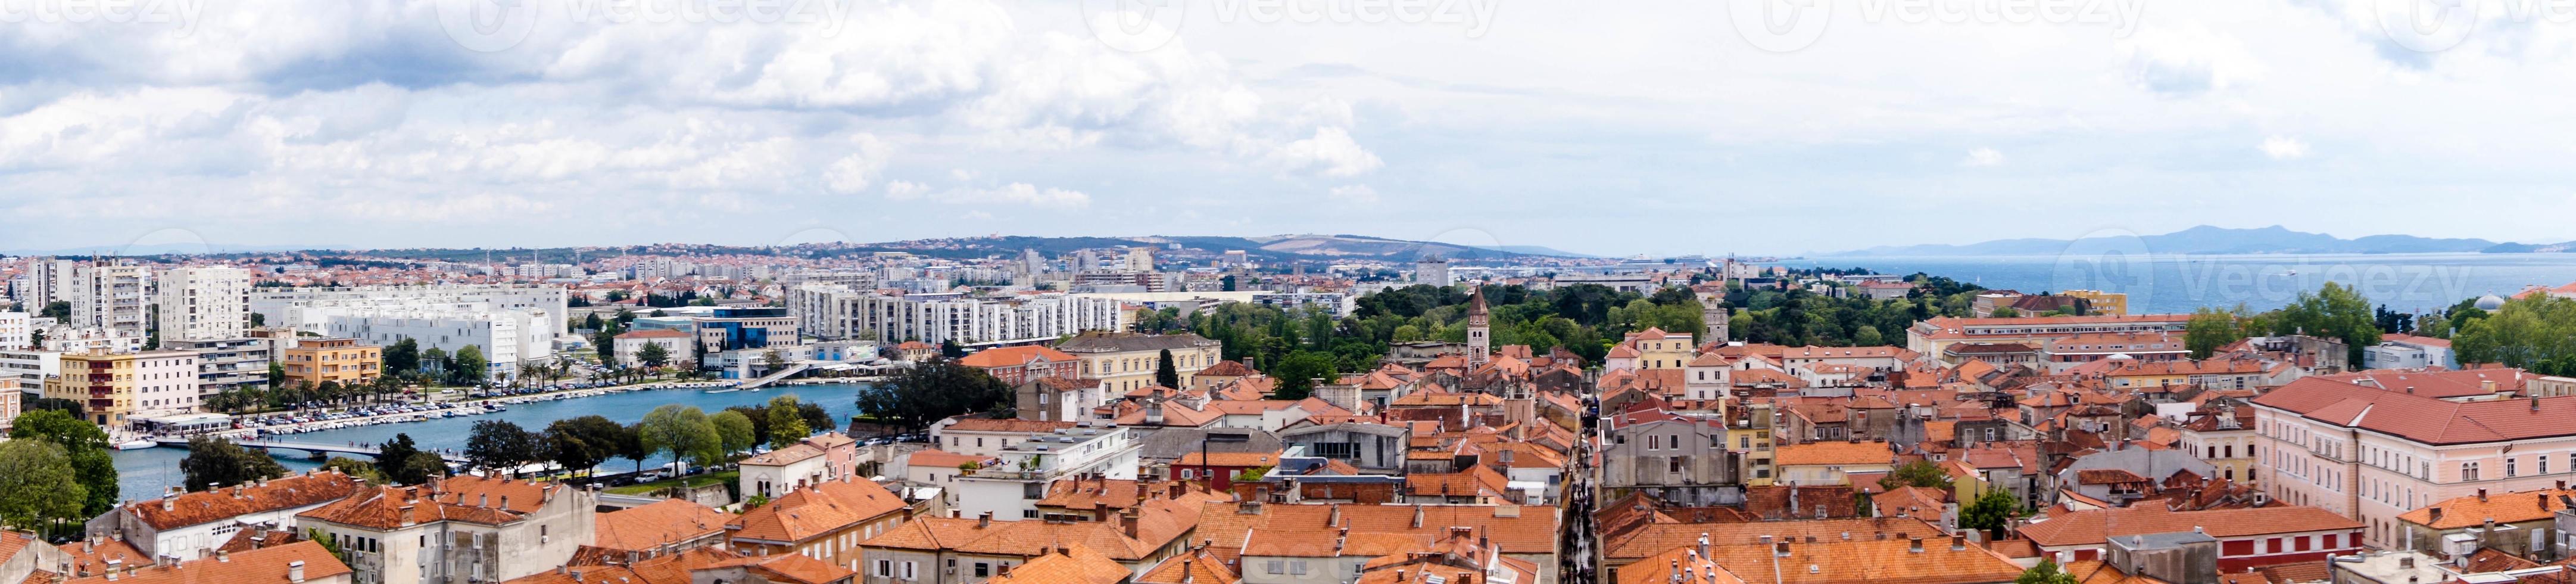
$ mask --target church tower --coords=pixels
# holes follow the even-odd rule
[[[1468,302],[1467,323],[1467,360],[1470,373],[1488,361],[1492,352],[1490,332],[1488,307],[1479,287],[1473,288]]]
[[[1723,305],[1723,299],[1703,297],[1701,301],[1703,305],[1703,316],[1705,328],[1704,334],[1700,341],[1704,343],[1714,342],[1722,344],[1729,340],[1731,319],[1730,310]]]

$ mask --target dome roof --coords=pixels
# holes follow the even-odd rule
[[[2499,310],[2507,302],[2503,298],[2493,294],[2488,294],[2479,298],[2475,301],[2474,306],[2482,310],[2491,311]]]

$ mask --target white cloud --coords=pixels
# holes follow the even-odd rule
[[[1378,193],[1372,188],[1364,184],[1331,187],[1328,192],[1329,198],[1334,201],[1348,204],[1361,205],[1375,205],[1381,202]]]
[[[1383,165],[1379,157],[1359,145],[1345,129],[1337,127],[1316,128],[1313,137],[1287,143],[1274,151],[1273,160],[1292,171],[1311,172],[1333,177],[1348,177],[1374,170]]]
[[[2264,140],[2260,146],[2260,150],[2274,160],[2289,160],[2303,158],[2309,154],[2310,149],[2308,144],[2295,138],[2279,135],[2273,135]]]
[[[825,178],[828,188],[836,192],[845,194],[862,192],[869,186],[877,173],[885,166],[888,148],[883,141],[870,134],[860,133],[851,137],[849,148],[851,153],[834,162],[826,171]]]
[[[796,218],[780,229],[830,228],[872,239],[992,233],[1099,234],[1101,223],[943,203],[947,198],[1118,212],[1115,221],[1169,219],[1196,210],[1241,233],[1331,232],[1403,235],[1412,218],[1334,213],[1330,202],[1366,200],[1359,183],[1404,185],[1379,196],[1455,209],[1453,221],[1502,232],[1548,233],[1539,244],[1612,253],[1798,252],[1967,238],[1928,227],[1867,230],[1873,241],[1821,235],[1788,221],[1751,222],[1734,248],[1698,249],[1621,225],[1724,208],[1772,218],[1828,213],[1891,225],[1941,225],[1974,218],[1948,204],[1965,192],[2015,196],[2098,190],[2070,213],[2120,218],[2142,234],[2204,221],[2182,208],[2137,203],[2192,190],[2245,216],[2309,217],[2347,231],[2564,241],[2571,236],[2544,213],[2448,222],[2311,211],[2319,200],[2403,201],[2431,189],[2501,205],[2558,194],[2573,123],[2539,115],[2576,90],[2576,27],[2517,22],[2493,10],[2452,49],[2425,52],[2388,38],[2382,9],[2407,3],[2333,0],[2156,3],[2133,36],[2104,25],[1834,22],[1834,33],[1798,53],[1771,55],[1707,33],[1720,2],[1519,3],[1472,43],[1448,26],[1322,26],[1194,19],[1160,49],[1132,53],[1100,46],[1073,5],[982,0],[837,0],[852,12],[834,23],[612,23],[545,20],[509,51],[466,51],[438,23],[444,0],[211,2],[184,26],[17,23],[0,41],[13,63],[0,78],[0,212],[59,218],[0,233],[0,248],[52,249],[120,240],[161,227],[201,233],[212,243],[580,245],[688,233],[760,244],[789,235],[675,230],[696,222]],[[2314,164],[2248,168],[2207,152],[2255,146],[2266,156],[2312,156],[2322,143],[2352,176],[2320,181]],[[1569,193],[1636,202],[1579,218],[1510,211],[1561,205]],[[1993,236],[2072,237],[2037,223]],[[518,0],[549,15],[589,0]],[[1949,172],[1978,164],[2045,168],[2047,172]],[[671,212],[587,214],[577,210],[630,206]],[[970,209],[997,215],[990,225],[960,225]],[[2036,165],[2032,155],[2104,164]],[[2354,191],[2327,184],[2412,185]]]
[[[899,180],[886,184],[886,197],[891,200],[905,201],[918,199],[929,191],[930,187],[923,184]]]
[[[1022,206],[1057,209],[1075,209],[1089,207],[1092,197],[1082,192],[1057,188],[1042,188],[1026,183],[1012,183],[998,188],[960,188],[943,192],[930,199],[942,203],[960,205],[989,205]]]

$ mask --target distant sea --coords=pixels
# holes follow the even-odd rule
[[[1889,274],[1925,273],[1944,276],[1992,289],[2008,289],[2031,293],[2086,289],[2128,293],[2131,313],[2182,313],[2202,307],[2232,307],[2241,303],[2257,310],[2279,307],[2329,281],[2356,287],[2376,304],[2411,313],[2442,309],[2463,300],[2491,293],[2505,297],[2531,286],[2557,286],[2576,281],[2576,254],[2539,253],[2527,254],[2446,253],[2442,254],[2194,255],[2149,254],[2113,249],[2040,256],[1846,256],[1782,261],[1775,264],[1799,268],[1862,268]]]

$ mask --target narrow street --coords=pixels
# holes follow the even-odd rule
[[[1577,441],[1564,492],[1560,523],[1560,582],[1564,584],[1594,584],[1600,581],[1594,566],[1594,546],[1598,543],[1593,519],[1598,500],[1593,488],[1597,483],[1597,468],[1593,462],[1599,432],[1598,415],[1586,415],[1583,419],[1585,439]],[[1594,397],[1585,396],[1586,408],[1598,407]]]

